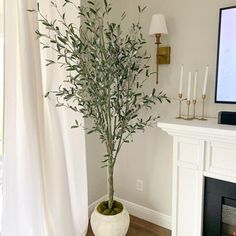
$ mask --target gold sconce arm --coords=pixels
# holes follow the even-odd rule
[[[160,40],[161,34],[159,33],[154,35],[156,36],[157,51],[157,56],[156,54],[157,60],[157,64],[156,71],[157,69],[156,74],[156,84],[158,84],[158,80],[159,68],[158,63],[159,65],[158,61],[159,63],[158,58],[159,60],[159,45],[161,44]]]
[[[162,64],[170,64],[170,56],[171,48],[169,47],[160,47],[161,42],[160,40],[161,34],[157,33],[159,34],[154,35],[156,36],[157,52],[156,58],[157,68],[156,80],[156,84],[158,84],[158,79],[159,65]]]

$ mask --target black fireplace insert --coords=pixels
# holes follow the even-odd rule
[[[209,178],[205,178],[205,186],[204,209],[203,232],[203,236],[236,236],[236,183],[227,182],[215,179]]]

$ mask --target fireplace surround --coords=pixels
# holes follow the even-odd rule
[[[224,125],[218,125],[216,119],[210,119],[205,122],[194,120],[195,121],[173,120],[158,123],[158,126],[173,137],[173,177],[172,200],[172,236],[221,236],[221,230],[218,234],[212,233],[206,233],[205,229],[204,214],[204,196],[208,190],[205,191],[205,186],[207,186],[210,178],[212,181],[219,180],[229,183],[236,184],[236,126]],[[223,212],[219,215],[225,214],[231,206],[227,204],[231,197],[224,196],[223,200],[226,201],[222,205]],[[210,212],[214,212],[215,207],[208,205]],[[212,219],[212,216],[207,216],[207,220]],[[223,227],[223,223],[220,223],[220,227]]]

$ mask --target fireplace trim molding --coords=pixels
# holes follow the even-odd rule
[[[162,121],[158,122],[158,127],[159,127],[173,137],[173,176],[172,199],[172,236],[202,236],[203,224],[203,212],[204,190],[204,178],[208,177],[226,181],[236,183],[236,126],[222,125],[217,124],[217,119],[210,119],[207,121],[192,121],[176,120]]]

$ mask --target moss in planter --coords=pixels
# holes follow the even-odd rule
[[[108,208],[108,201],[104,201],[102,202],[98,205],[97,210],[98,212],[104,215],[114,215],[118,214],[123,211],[123,206],[120,202],[114,201],[113,206],[113,208],[111,209]]]

